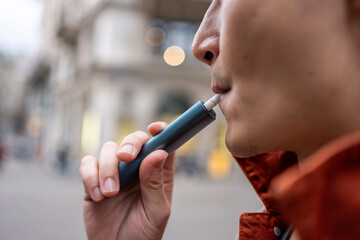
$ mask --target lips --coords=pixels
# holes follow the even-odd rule
[[[223,94],[227,92],[227,91],[229,91],[224,88],[219,87],[218,85],[214,84],[214,81],[212,84],[212,91],[216,94]]]
[[[226,106],[225,99],[227,95],[227,93],[231,90],[231,86],[228,83],[230,82],[228,78],[223,75],[213,73],[211,79],[211,85],[212,91],[216,94],[221,94],[220,102],[219,106],[225,117],[226,119]]]
[[[231,88],[228,83],[229,82],[228,78],[223,76],[219,74],[213,73],[211,79],[211,85],[212,91],[216,94],[223,94],[229,91]]]

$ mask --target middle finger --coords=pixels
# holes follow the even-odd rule
[[[107,197],[112,197],[118,194],[119,190],[119,178],[118,167],[119,161],[116,156],[116,152],[118,147],[118,144],[114,142],[108,142],[103,145],[100,153],[99,166],[99,173],[100,187],[103,194]]]

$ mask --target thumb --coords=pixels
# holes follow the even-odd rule
[[[160,224],[159,220],[162,221],[167,220],[168,216],[170,213],[170,205],[166,197],[163,181],[163,167],[166,160],[169,154],[163,150],[156,150],[150,154],[145,158],[141,164],[139,172],[139,176],[141,189],[142,200],[144,205],[144,209],[149,220],[157,222]]]

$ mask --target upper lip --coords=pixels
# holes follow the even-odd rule
[[[227,92],[229,90],[227,90],[223,88],[221,88],[213,84],[212,85],[212,91],[216,94],[223,94]]]
[[[212,74],[211,80],[212,78],[211,85],[212,91],[216,94],[223,94],[230,90],[230,87],[219,78],[223,78],[221,77],[220,77],[216,74]]]

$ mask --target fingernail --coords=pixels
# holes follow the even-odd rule
[[[104,192],[114,192],[116,190],[115,187],[116,189],[115,184],[115,180],[112,178],[110,177],[106,179],[104,183]]]
[[[129,144],[127,144],[123,146],[118,150],[118,153],[123,153],[121,152],[127,153],[133,155],[134,153],[134,149],[133,145]]]
[[[93,190],[93,194],[94,200],[99,200],[103,198],[103,196],[101,192],[99,187],[95,187]]]

